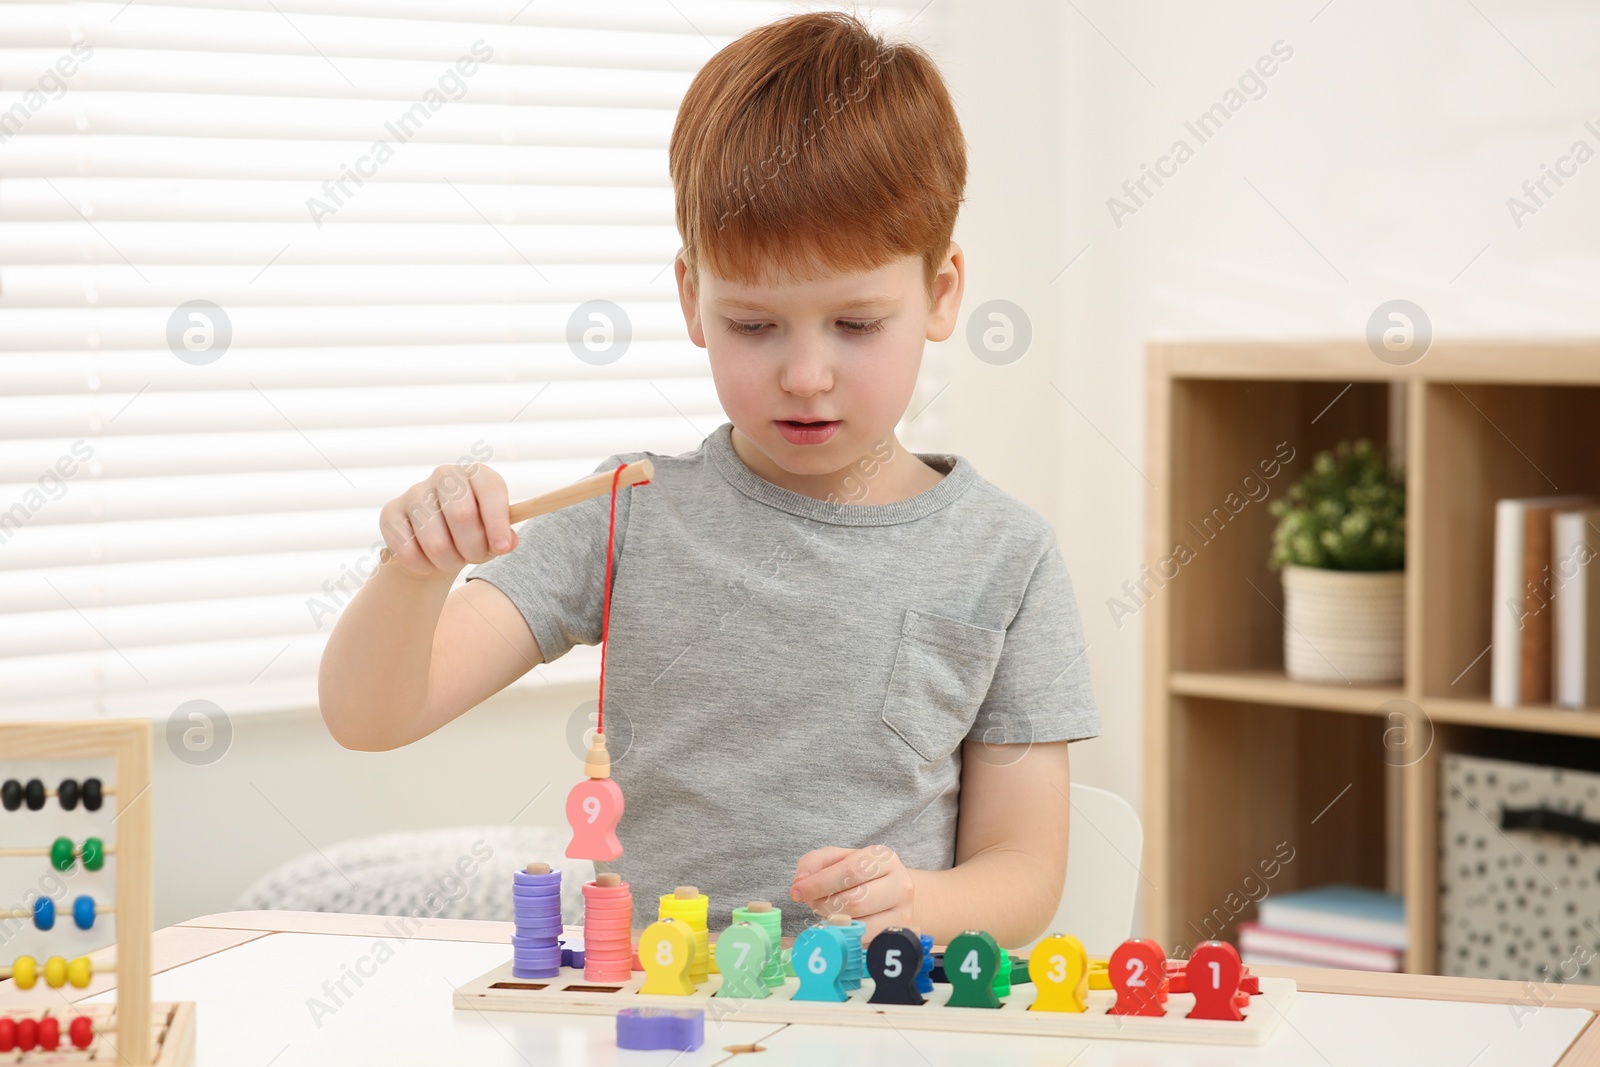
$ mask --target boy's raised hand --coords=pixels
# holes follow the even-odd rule
[[[845,914],[867,923],[864,939],[869,940],[883,929],[899,926],[913,927],[914,884],[910,873],[892,848],[879,844],[856,849],[829,846],[807,853],[799,859],[791,890],[791,899],[805,903],[820,915]]]
[[[514,549],[518,538],[510,523],[510,508],[507,485],[501,476],[481,463],[438,466],[428,477],[382,507],[379,522],[385,541],[394,558],[387,566],[397,566],[418,579],[455,574],[469,564],[480,563]]]

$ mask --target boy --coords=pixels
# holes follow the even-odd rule
[[[1031,941],[1055,915],[1065,871],[1069,741],[1098,733],[1075,600],[1051,527],[1034,511],[996,489],[959,456],[909,454],[893,434],[911,395],[925,341],[948,338],[958,318],[965,263],[951,236],[965,180],[965,142],[939,71],[918,48],[885,44],[841,12],[798,15],[751,32],[715,55],[696,77],[682,103],[669,148],[682,248],[674,265],[689,337],[707,353],[727,422],[685,455],[613,454],[597,471],[651,456],[652,484],[618,491],[604,707],[631,724],[631,741],[611,770],[627,800],[617,864],[644,915],[677,883],[694,881],[717,901],[713,921],[753,898],[783,906],[785,935],[835,911],[865,920],[868,938],[893,925],[947,940],[965,928],[986,929],[1007,947]],[[320,683],[324,719],[344,746],[392,749],[432,732],[540,663],[600,639],[610,495],[509,527],[507,486],[490,469],[444,467],[383,508],[380,521],[396,561],[380,569],[343,613],[325,651]],[[468,563],[478,564],[455,593],[451,581]]]

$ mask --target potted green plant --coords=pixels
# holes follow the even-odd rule
[[[1309,471],[1270,507],[1277,520],[1269,565],[1282,569],[1285,603],[1284,657],[1287,676],[1298,681],[1354,683],[1398,682],[1403,673],[1405,527],[1405,484],[1386,451],[1363,439],[1317,454]]]

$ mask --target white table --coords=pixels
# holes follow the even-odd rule
[[[1296,979],[1302,992],[1272,1040],[1260,1048],[1079,1040],[707,1020],[706,1045],[692,1053],[618,1051],[611,1017],[456,1011],[451,1006],[452,990],[509,958],[510,923],[420,920],[402,937],[390,917],[293,912],[236,912],[202,917],[154,933],[155,999],[197,1002],[197,1064],[254,1067],[470,1064],[474,1067],[708,1065],[737,1061],[740,1067],[841,1066],[857,1063],[935,1067],[981,1067],[993,1063],[1088,1067],[1171,1065],[1273,1067],[1589,1067],[1600,1064],[1600,988],[1551,986],[1543,1006],[1515,1018],[1507,1002],[1531,1003],[1522,985],[1506,982],[1265,967],[1254,970]],[[77,998],[104,999],[112,976],[101,976]],[[11,992],[0,1003],[30,995]],[[762,1052],[737,1051],[754,1043]]]

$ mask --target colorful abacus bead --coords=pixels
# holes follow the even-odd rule
[[[86,988],[90,983],[92,975],[92,967],[91,960],[87,957],[77,957],[67,963],[66,970],[66,978],[75,988]]]
[[[14,961],[11,971],[11,977],[18,989],[29,990],[36,984],[38,975],[36,961],[30,956],[21,956]]]
[[[69,960],[56,955],[46,959],[42,972],[47,985],[52,988],[60,988],[69,983],[78,988],[85,988],[90,984],[93,968],[89,957],[79,957]],[[41,973],[38,963],[32,956],[20,956],[15,959],[8,974],[0,974],[0,978],[11,977],[18,989],[29,990],[35,986]]]
[[[734,923],[749,922],[762,928],[768,935],[774,948],[762,974],[764,984],[769,987],[783,987],[785,980],[785,970],[781,938],[781,910],[764,900],[755,900],[748,903],[745,907],[732,909],[732,919]]]
[[[88,930],[93,927],[97,912],[96,906],[92,897],[88,895],[81,895],[74,899],[73,914],[75,925],[82,930]]]
[[[40,896],[33,902],[33,919],[35,927],[42,931],[48,931],[53,928],[55,920],[55,909],[54,902],[49,896]]]
[[[42,780],[35,778],[23,783],[11,778],[0,784],[0,805],[7,811],[17,811],[25,805],[31,811],[42,810],[50,793]],[[101,807],[103,796],[103,786],[98,778],[85,779],[81,787],[75,779],[64,779],[54,793],[62,808],[68,811],[75,810],[81,798],[86,810],[97,811]]]
[[[562,955],[559,939],[563,930],[560,901],[561,872],[543,863],[534,863],[513,874],[514,931],[511,940],[514,952],[513,977],[524,979],[556,977],[560,971]]]
[[[98,871],[103,867],[105,855],[104,843],[101,839],[92,837],[85,840],[80,851],[75,849],[71,840],[65,837],[58,837],[53,842],[50,849],[50,863],[57,871],[66,872],[72,869],[77,858],[81,858],[85,868],[91,871]]]
[[[25,804],[30,811],[37,811],[44,807],[46,796],[46,790],[43,782],[35,777],[24,784],[14,779],[7,779],[0,788],[0,801],[7,811],[17,811]]]
[[[47,1016],[39,1020],[38,1029],[38,1043],[41,1048],[48,1051],[55,1051],[60,1045],[60,1027],[59,1020],[53,1016]]]
[[[72,1020],[69,1026],[69,1037],[75,1047],[82,1049],[89,1047],[93,1040],[94,1032],[92,1020],[86,1016],[78,1016]]]

